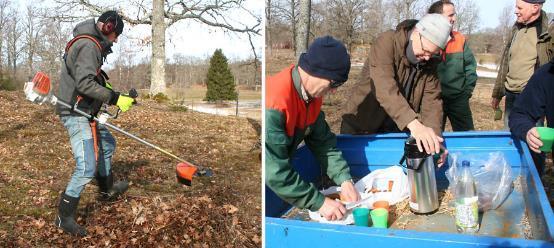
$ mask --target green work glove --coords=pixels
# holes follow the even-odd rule
[[[106,83],[105,87],[111,90],[113,90],[113,88],[111,84],[112,83],[107,82]]]
[[[130,108],[135,101],[135,99],[130,97],[126,95],[120,94],[122,95],[119,95],[116,105],[119,107],[122,112],[125,112],[130,109]]]

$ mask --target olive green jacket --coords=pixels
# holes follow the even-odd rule
[[[553,58],[554,46],[554,39],[552,39],[552,35],[554,32],[554,25],[549,25],[549,21],[546,12],[541,11],[541,15],[537,21],[537,33],[538,37],[537,48],[537,61],[535,66],[535,70],[547,63]],[[505,85],[509,67],[510,50],[514,37],[518,30],[526,26],[517,23],[513,26],[510,38],[503,51],[498,74],[493,90],[492,97],[500,100],[505,94]]]

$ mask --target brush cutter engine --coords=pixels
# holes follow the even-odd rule
[[[34,103],[41,105],[44,103],[55,105],[57,102],[57,98],[53,95],[49,94],[45,95],[42,95],[38,93],[33,90],[34,85],[33,82],[26,82],[24,88],[24,92],[27,100],[28,100]]]

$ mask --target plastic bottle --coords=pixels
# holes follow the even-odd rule
[[[478,197],[474,179],[471,173],[469,161],[463,161],[461,169],[459,172],[458,179],[455,189],[455,214],[457,231],[461,233],[475,233],[479,230],[478,211]]]

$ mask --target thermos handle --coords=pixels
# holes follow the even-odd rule
[[[445,150],[441,147],[440,150],[441,151],[437,154],[433,155],[433,160],[436,165],[438,161],[439,160],[441,155],[443,154]],[[398,166],[403,167],[401,168],[410,169],[406,167],[408,166],[407,165],[403,165],[406,159],[406,155],[404,154],[403,154],[399,162],[398,161]],[[424,162],[426,160],[422,160],[419,165],[417,170],[415,171],[419,170],[419,169]]]
[[[400,160],[397,165],[403,168],[407,169],[407,166],[403,165],[404,162],[406,158],[405,154],[403,154]]]
[[[408,166],[403,164],[406,159],[406,157],[407,156],[403,155],[400,160],[398,164],[398,166],[399,166],[406,169],[411,169],[407,167]],[[420,163],[415,171],[418,171],[422,166],[422,165],[425,161],[425,159],[422,159],[420,162]]]

